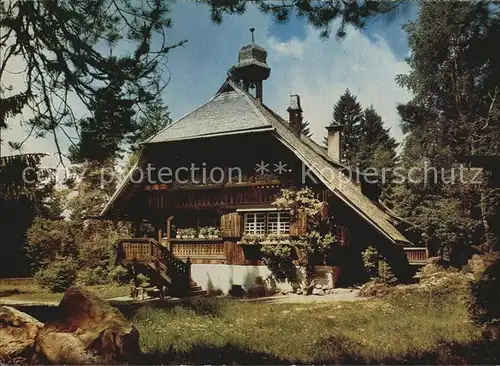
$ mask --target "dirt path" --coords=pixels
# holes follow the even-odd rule
[[[321,296],[313,295],[306,296],[302,295],[291,294],[283,295],[278,295],[267,297],[251,299],[245,299],[240,301],[256,302],[273,303],[319,303],[326,302],[349,301],[349,302],[366,300],[367,298],[359,296],[359,290],[355,289],[335,289],[333,294],[325,295]]]

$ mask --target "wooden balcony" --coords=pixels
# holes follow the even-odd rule
[[[174,191],[164,190],[152,190],[148,192],[149,200],[149,206],[153,208],[199,208],[222,207],[237,207],[248,204],[269,204],[274,201],[277,196],[280,192],[281,185],[268,185],[240,186],[236,185],[224,189],[200,190],[178,190]]]
[[[410,265],[415,265],[422,266],[426,264],[428,259],[428,249],[425,247],[405,247],[404,249],[407,256],[408,261]]]

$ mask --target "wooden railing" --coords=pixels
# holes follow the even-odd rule
[[[190,258],[185,262],[180,259],[175,257],[168,249],[160,245],[155,239],[149,238],[131,238],[118,241],[118,261],[127,264],[140,264],[153,265],[156,270],[164,272],[179,289],[188,288],[191,274],[190,267],[191,267]]]
[[[172,253],[176,256],[182,258],[210,259],[226,259],[224,248],[224,243],[186,243],[176,242],[172,241],[171,246]]]
[[[425,265],[427,261],[428,257],[428,251],[426,247],[405,247],[404,249],[406,253],[408,261],[410,265]]]

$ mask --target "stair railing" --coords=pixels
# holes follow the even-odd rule
[[[173,285],[181,292],[189,289],[191,274],[191,263],[189,257],[186,263],[172,254],[172,252],[158,243],[154,238],[131,238],[119,240],[117,246],[117,258],[118,262],[131,263],[149,263],[154,262],[164,266],[168,276],[171,277]]]

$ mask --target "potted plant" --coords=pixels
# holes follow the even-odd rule
[[[247,244],[258,244],[262,241],[263,237],[262,235],[252,234],[245,234],[242,239],[243,239],[243,242]]]
[[[210,233],[209,227],[201,227],[199,231],[199,233],[198,237],[201,238],[208,238]]]
[[[195,238],[196,234],[196,229],[192,228],[188,228],[187,230],[186,228],[186,238],[191,238],[189,239]]]
[[[213,231],[212,232],[213,238],[219,238],[220,236],[220,230],[217,228],[213,227]]]

